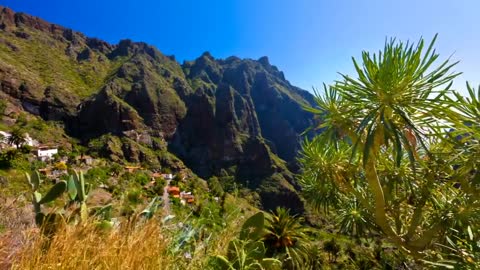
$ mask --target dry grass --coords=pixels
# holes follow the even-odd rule
[[[243,207],[242,201],[228,197],[227,208],[226,227],[219,230],[212,231],[208,228],[204,233],[198,226],[198,220],[189,218],[179,219],[163,224],[160,220],[164,217],[160,215],[145,223],[140,221],[134,226],[129,226],[127,221],[123,220],[120,227],[107,231],[98,229],[93,220],[84,225],[71,225],[65,226],[58,231],[52,239],[48,240],[34,224],[32,210],[26,199],[11,201],[0,200],[0,225],[4,227],[0,232],[0,270],[7,269],[35,270],[52,269],[154,269],[208,269],[207,264],[210,256],[218,254],[225,254],[229,241],[237,236],[239,228],[246,218],[258,210],[248,207]],[[187,223],[197,224],[198,233],[189,245],[174,253],[175,248],[182,233],[182,225]],[[208,220],[204,225],[209,226]]]
[[[163,237],[161,226],[155,222],[151,222],[132,229],[119,229],[108,233],[99,231],[94,225],[80,226],[71,226],[59,231],[51,241],[49,248],[45,248],[49,241],[37,233],[32,241],[19,252],[18,259],[14,264],[13,269],[33,269],[37,270],[46,269],[158,269],[174,269],[172,257],[167,254],[168,239]]]
[[[232,227],[223,230],[207,243],[199,240],[194,244],[195,248],[190,258],[186,258],[184,253],[172,254],[170,249],[174,236],[173,232],[163,227],[159,221],[151,221],[145,224],[137,226],[133,229],[122,228],[108,232],[99,231],[94,225],[80,226],[69,226],[59,231],[51,241],[47,249],[48,240],[37,231],[26,236],[26,240],[17,253],[11,269],[31,270],[56,269],[136,269],[205,269],[210,255],[224,253],[229,242],[238,232]]]
[[[20,199],[12,199],[3,197],[0,189],[0,270],[9,269],[11,266],[13,259],[16,258],[19,251],[30,240],[32,232],[34,234],[36,230],[32,225],[33,219],[32,211],[28,206],[24,198]]]

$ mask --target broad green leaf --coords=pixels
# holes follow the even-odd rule
[[[67,183],[64,181],[60,181],[51,188],[47,193],[39,202],[41,204],[49,203],[49,202],[53,201],[58,198],[66,191],[67,187]]]
[[[256,239],[260,238],[263,232],[265,219],[263,212],[257,212],[259,213],[255,214],[245,221],[240,232],[239,239],[241,240],[252,239]]]
[[[34,194],[35,202],[38,203],[42,200],[42,194],[39,192],[38,191],[34,191]]]
[[[67,189],[67,190],[70,200],[75,200],[77,196],[77,189],[75,183],[75,181],[73,175],[70,175],[67,184],[68,184]]]

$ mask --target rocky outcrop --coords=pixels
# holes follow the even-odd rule
[[[175,143],[180,156],[190,157],[192,166],[198,166],[205,170],[205,164],[211,164],[211,159],[220,161],[239,160],[234,156],[243,154],[241,144],[246,138],[263,137],[272,152],[288,162],[293,162],[300,145],[300,134],[306,130],[313,122],[312,116],[302,109],[302,105],[309,105],[313,103],[313,98],[309,93],[291,85],[284,79],[284,75],[276,67],[269,64],[268,58],[264,57],[257,61],[232,57],[225,60],[215,60],[208,52],[194,62],[188,62],[183,65],[186,75],[195,93],[186,102],[189,112],[179,127]],[[195,130],[202,130],[202,134],[196,134]]]
[[[110,78],[104,87],[95,95],[80,105],[78,117],[78,135],[88,139],[106,133],[120,134],[125,131],[135,129],[149,129],[160,132],[167,138],[173,135],[180,121],[186,115],[186,108],[181,96],[190,91],[189,87],[184,78],[180,66],[175,62],[164,56],[156,49],[143,43],[135,43],[128,41],[123,41],[108,55],[112,60],[122,57],[128,57]],[[100,122],[95,116],[102,114],[103,118]],[[74,129],[77,123],[73,123]]]

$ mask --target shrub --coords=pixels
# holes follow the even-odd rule
[[[325,251],[329,254],[329,258],[330,262],[336,262],[336,261],[341,250],[341,248],[338,244],[334,238],[331,239],[331,240],[324,242],[323,247],[324,251]]]

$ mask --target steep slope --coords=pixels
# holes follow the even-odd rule
[[[79,123],[78,127],[82,137],[87,138],[94,137],[106,133],[120,134],[129,130],[150,130],[161,132],[162,136],[169,137],[174,133],[179,121],[186,115],[186,107],[181,98],[191,91],[185,79],[181,68],[174,60],[163,55],[156,49],[144,43],[135,43],[129,40],[122,40],[109,55],[111,61],[120,61],[116,59],[125,59],[119,68],[106,80],[104,85],[99,92],[81,104],[78,117]],[[98,119],[97,115],[102,115],[102,119]]]
[[[97,39],[86,37],[82,34],[63,27],[46,22],[38,18],[22,13],[15,13],[10,9],[2,8],[0,12],[0,28],[2,29],[0,39],[0,76],[2,90],[12,96],[22,100],[24,107],[33,113],[40,113],[48,120],[63,120],[76,114],[76,107],[82,99],[97,91],[104,84],[104,80],[119,64],[105,57],[112,49],[112,45]]]
[[[312,124],[313,118],[302,110],[302,105],[312,104],[312,96],[307,92],[291,85],[280,71],[264,57],[257,61],[232,57],[222,60],[213,58],[208,52],[196,60],[179,65],[173,57],[167,57],[151,45],[124,40],[117,45],[112,45],[98,39],[86,37],[82,34],[22,13],[16,13],[3,7],[0,11],[0,95],[21,105],[23,109],[46,120],[63,121],[69,134],[94,147],[99,154],[112,159],[125,159],[130,162],[141,162],[153,167],[178,164],[177,156],[198,175],[207,179],[212,176],[230,175],[245,186],[260,193],[265,209],[283,205],[302,211],[302,204],[295,190],[295,181],[291,171],[295,169],[295,158],[300,142],[300,133]]]
[[[257,61],[232,57],[225,60],[215,60],[207,53],[198,59],[184,64],[184,69],[188,79],[195,91],[194,100],[190,102],[191,106],[198,106],[197,99],[209,101],[217,109],[216,113],[220,116],[220,126],[231,124],[238,132],[250,136],[260,136],[264,138],[273,152],[286,161],[293,161],[299,146],[299,134],[309,127],[313,120],[310,114],[304,111],[300,106],[312,104],[313,100],[312,96],[307,92],[291,85],[285,79],[283,73],[269,63],[268,58],[263,57]],[[192,122],[196,122],[202,115],[192,113]],[[185,132],[189,135],[193,132]]]

